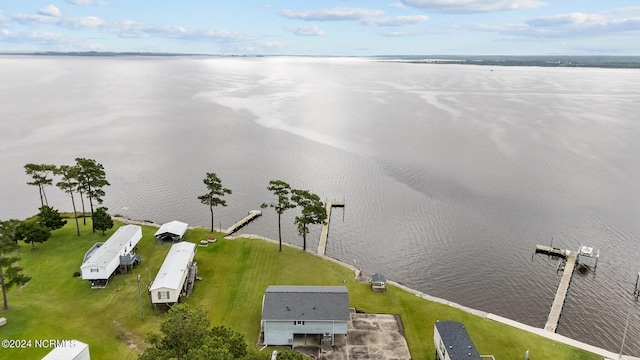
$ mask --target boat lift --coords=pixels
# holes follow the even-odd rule
[[[584,257],[595,258],[595,262],[592,269],[595,274],[597,267],[597,265],[600,253],[600,252],[599,248],[595,254],[594,255],[594,251],[593,247],[585,246],[580,246],[578,253],[579,253],[579,258]]]

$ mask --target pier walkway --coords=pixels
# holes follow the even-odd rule
[[[544,330],[550,332],[555,333],[557,329],[558,324],[566,298],[573,273],[579,257],[579,252],[542,245],[537,245],[535,252],[562,258],[566,260],[562,277],[559,284]]]
[[[332,200],[334,201],[326,201],[326,209],[327,217],[325,222],[322,226],[319,244],[317,253],[320,255],[325,255],[327,239],[328,237],[329,225],[331,216],[332,208],[335,207],[345,207],[345,201]]]
[[[545,330],[551,332],[556,332],[557,327],[562,311],[575,266],[578,259],[578,253],[573,251],[569,253],[562,277],[559,285],[545,326]]]
[[[256,218],[262,215],[262,211],[258,210],[249,210],[248,215],[225,230],[225,234],[229,235],[235,232]]]

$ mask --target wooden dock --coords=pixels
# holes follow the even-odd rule
[[[225,230],[225,234],[229,235],[235,232],[256,218],[262,215],[262,211],[258,210],[249,210],[248,215]]]
[[[327,217],[326,221],[322,226],[317,254],[321,255],[325,255],[327,239],[328,237],[329,225],[331,216],[332,208],[335,207],[345,207],[345,201],[332,200],[334,201],[326,201],[326,211]]]
[[[579,254],[577,251],[569,251],[565,249],[553,248],[548,246],[538,245],[536,247],[536,253],[541,253],[566,259],[566,262],[561,280],[559,285],[544,329],[547,331],[555,333],[557,328],[572,277],[575,266],[578,262]]]

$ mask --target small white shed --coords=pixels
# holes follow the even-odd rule
[[[81,275],[83,280],[108,280],[121,263],[121,257],[125,259],[131,258],[132,252],[142,237],[141,227],[137,225],[126,225],[121,227],[104,243],[98,243],[91,248],[86,254],[81,269]]]
[[[196,244],[188,242],[182,242],[173,244],[154,280],[149,287],[152,304],[169,304],[178,302],[183,293],[185,293],[195,280],[198,267],[193,263],[196,251]]]
[[[77,340],[68,340],[70,341],[65,341],[57,346],[50,352],[46,356],[41,359],[43,360],[90,360],[90,356],[89,347],[86,343],[81,342]]]
[[[177,221],[171,221],[171,222],[163,224],[154,235],[156,238],[169,241],[178,241],[182,240],[184,235],[188,228],[188,224],[183,222]]]

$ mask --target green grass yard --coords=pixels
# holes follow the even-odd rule
[[[266,241],[247,239],[225,240],[217,233],[219,241],[206,247],[199,247],[196,256],[202,281],[197,282],[193,294],[184,301],[195,306],[203,306],[208,311],[213,324],[226,324],[243,333],[250,344],[256,344],[259,330],[262,296],[268,285],[344,285],[348,287],[351,306],[367,312],[401,314],[413,360],[432,359],[435,351],[433,343],[433,323],[438,320],[457,320],[465,324],[480,353],[494,355],[498,360],[523,358],[525,351],[530,350],[530,360],[551,359],[597,360],[601,357],[444,305],[427,301],[391,285],[386,293],[373,293],[368,285],[356,282],[352,270],[286,245],[280,253],[277,245]],[[38,359],[51,350],[35,347],[35,341],[47,339],[62,340],[76,339],[89,344],[92,359],[135,359],[144,346],[145,334],[157,330],[165,317],[165,310],[155,311],[150,305],[146,289],[149,283],[149,272],[153,280],[170,247],[159,243],[152,237],[157,228],[144,226],[142,239],[138,245],[138,252],[143,258],[143,263],[128,274],[115,275],[106,289],[90,289],[90,283],[72,275],[79,269],[85,252],[97,241],[105,241],[113,232],[91,234],[90,223],[81,228],[82,236],[77,238],[73,221],[69,221],[65,228],[55,231],[50,239],[32,251],[29,244],[21,244],[21,264],[32,281],[22,288],[9,290],[9,311],[0,314],[8,319],[8,324],[0,328],[0,339],[32,339],[32,347],[25,349],[0,349],[0,359]],[[213,235],[207,229],[192,229],[187,232],[186,240],[196,243]],[[144,320],[140,319],[136,276],[141,274],[141,284]]]

